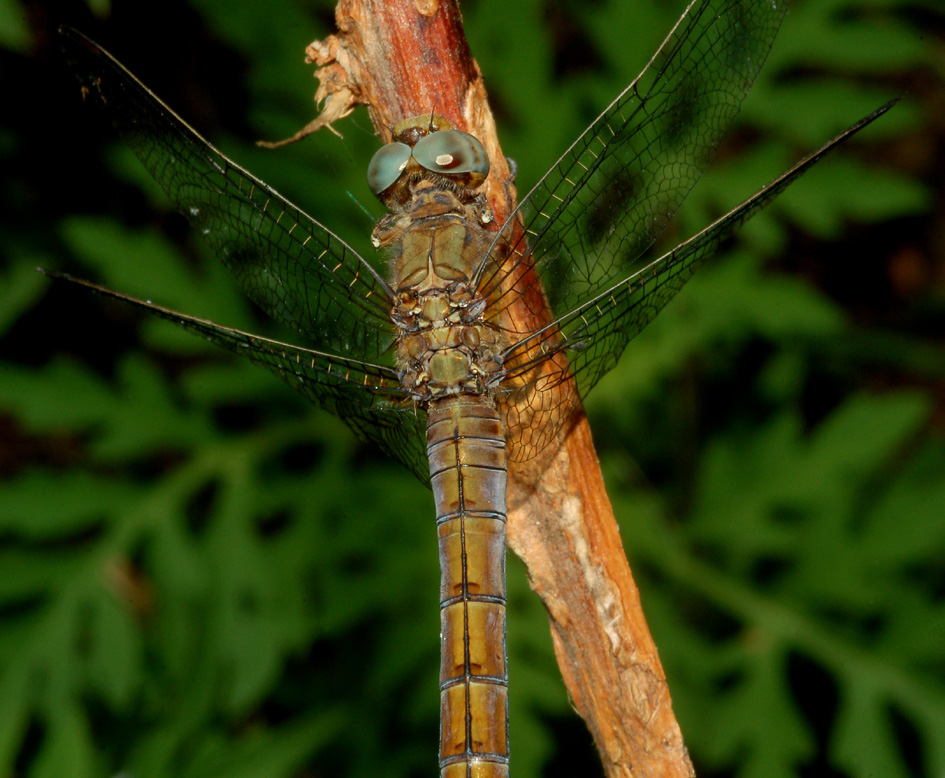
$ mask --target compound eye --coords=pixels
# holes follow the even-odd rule
[[[447,174],[470,173],[482,181],[488,174],[490,165],[487,153],[483,145],[473,136],[458,130],[441,130],[424,137],[414,146],[413,155],[418,163],[428,170],[436,173]]]
[[[393,142],[382,147],[374,154],[368,166],[367,173],[367,180],[370,187],[375,194],[379,194],[388,188],[397,181],[410,159],[412,150],[405,143]]]

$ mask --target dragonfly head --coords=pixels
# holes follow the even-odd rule
[[[404,205],[410,200],[413,186],[418,180],[433,179],[452,187],[475,189],[486,179],[490,168],[487,152],[481,143],[470,134],[457,130],[442,116],[430,115],[402,121],[393,128],[394,140],[377,151],[369,164],[367,176],[369,185],[381,201],[390,208]]]

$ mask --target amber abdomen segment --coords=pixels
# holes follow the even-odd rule
[[[441,668],[440,675],[441,717],[440,759],[441,778],[508,778],[508,757],[505,558],[506,501],[506,456],[503,430],[496,411],[486,402],[468,396],[437,401],[428,411],[428,453],[436,505],[441,573]]]

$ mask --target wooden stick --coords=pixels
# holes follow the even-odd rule
[[[671,707],[665,676],[644,617],[638,593],[629,568],[583,412],[578,408],[557,445],[549,446],[543,456],[511,471],[509,490],[509,545],[527,565],[530,583],[546,607],[559,666],[576,709],[589,726],[609,778],[681,778],[695,775]],[[340,33],[308,46],[309,61],[318,64],[321,84],[316,97],[326,101],[323,114],[293,139],[306,135],[349,113],[358,104],[366,104],[382,141],[390,140],[390,127],[405,118],[436,112],[483,141],[493,165],[485,190],[500,225],[514,208],[515,191],[498,141],[481,74],[467,47],[456,0],[340,0],[335,13]],[[533,327],[535,318],[547,320],[551,313],[540,297],[522,300],[509,314],[520,323],[519,331]]]

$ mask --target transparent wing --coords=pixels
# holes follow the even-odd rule
[[[51,277],[65,280],[134,306],[177,325],[270,370],[313,402],[340,417],[360,439],[374,443],[385,453],[406,465],[426,484],[429,480],[429,469],[426,456],[426,414],[416,408],[402,388],[396,371],[388,367],[300,347],[219,325],[210,321],[191,316],[66,275],[42,271]]]
[[[507,260],[485,264],[480,289],[507,301],[531,292],[523,286],[522,261],[531,261],[537,269],[555,316],[574,309],[637,268],[640,258],[666,226],[706,168],[766,58],[786,10],[786,0],[693,0],[645,69],[588,128],[528,194],[518,207],[524,221],[524,232],[515,237],[514,217],[508,220],[493,248],[500,252],[503,242],[510,248]]]
[[[612,368],[630,340],[638,334],[678,292],[704,259],[710,256],[749,219],[775,199],[783,190],[844,141],[888,111],[899,100],[894,100],[881,107],[840,134],[703,230],[671,251],[577,306],[548,326],[515,343],[500,356],[506,371],[503,393],[508,404],[518,409],[514,417],[528,418],[531,425],[541,431],[509,429],[509,435],[524,442],[513,448],[516,459],[527,459],[547,444],[569,415],[575,398],[570,389],[569,376],[575,377],[579,394],[583,397],[606,372]]]
[[[178,208],[231,271],[249,297],[275,319],[293,327],[329,351],[392,365],[394,332],[389,317],[391,298],[389,287],[370,265],[333,233],[216,150],[167,107],[108,53],[73,29],[61,28],[61,45],[82,86],[84,96],[95,98],[126,142]]]

